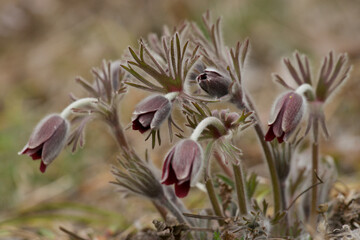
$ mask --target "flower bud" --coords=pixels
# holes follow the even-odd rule
[[[59,115],[55,114],[46,117],[38,124],[33,132],[30,137],[28,142],[22,150],[17,154],[26,154],[30,156],[34,160],[41,159],[40,171],[44,173],[47,167],[60,153],[65,145],[69,129],[69,125],[67,121]]]
[[[184,139],[177,143],[170,151],[167,155],[163,166],[161,183],[167,185],[175,184],[175,193],[177,197],[181,198],[186,197],[189,191],[192,181],[196,180],[199,173],[202,160],[203,156],[202,148],[196,141],[189,139]]]
[[[230,79],[226,78],[221,74],[217,71],[213,69],[206,69],[205,68],[204,73],[199,74],[196,79],[200,87],[212,97],[214,97],[219,98],[228,94],[229,92],[229,87],[232,82]]]
[[[238,113],[234,112],[230,112],[229,109],[224,109],[220,110],[220,112],[216,109],[211,112],[212,114],[212,116],[216,117],[222,121],[224,125],[227,129],[231,129],[235,127],[236,127],[236,123],[240,116]]]
[[[305,101],[303,97],[299,94],[295,92],[291,91],[281,95],[275,102],[270,119],[268,123],[270,127],[268,131],[265,136],[265,141],[272,141],[276,137],[281,144],[285,139],[286,142],[299,124],[302,118],[303,114],[305,110]]]
[[[163,121],[169,117],[171,110],[172,105],[169,99],[161,95],[153,95],[146,98],[139,103],[136,107],[133,113],[132,120],[132,130],[138,130],[143,133],[150,129],[158,129]]]

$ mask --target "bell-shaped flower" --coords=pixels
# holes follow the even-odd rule
[[[59,115],[55,114],[48,116],[41,121],[35,128],[35,129],[31,135],[28,142],[22,150],[18,153],[19,155],[24,154],[29,155],[34,160],[41,159],[40,171],[44,173],[47,167],[60,153],[65,145],[69,129],[69,125],[67,121]]]
[[[272,141],[276,137],[279,143],[281,143],[285,140],[286,142],[299,124],[305,111],[305,106],[306,102],[304,98],[299,94],[293,91],[282,94],[278,97],[274,105],[272,110],[270,119],[268,123],[269,127],[268,131],[265,136],[265,141]]]
[[[184,139],[177,143],[170,151],[167,155],[163,166],[161,183],[168,185],[175,184],[175,193],[177,197],[181,198],[186,197],[188,193],[191,185],[194,185],[198,178],[200,173],[201,164],[203,156],[203,152],[201,146],[196,141],[189,139]]]
[[[207,93],[212,97],[220,98],[228,94],[230,85],[232,82],[231,80],[225,77],[220,73],[213,69],[209,69],[209,68],[204,70],[204,73],[202,73],[196,77],[196,79],[200,87]]]
[[[143,133],[150,129],[158,129],[163,121],[169,117],[171,110],[172,105],[169,99],[162,95],[152,95],[142,100],[136,107],[133,113],[132,120],[132,130],[138,130]]]

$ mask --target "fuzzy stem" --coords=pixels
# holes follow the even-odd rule
[[[96,98],[82,98],[73,102],[66,107],[61,113],[61,117],[65,119],[69,117],[73,112],[72,113],[72,109],[77,108],[78,108],[90,105],[96,106],[97,102],[98,104],[98,99]]]
[[[113,108],[112,111],[110,122],[110,125],[113,131],[114,136],[116,139],[117,143],[118,143],[120,148],[130,154],[135,155],[137,154],[130,148],[122,127],[120,123],[120,120],[118,114],[117,109]]]
[[[316,226],[317,216],[317,203],[318,197],[317,184],[318,180],[317,176],[318,170],[319,152],[318,135],[318,120],[314,118],[313,127],[313,133],[312,154],[312,185],[314,186],[312,189],[311,207],[310,218],[310,224],[312,224],[312,226]]]
[[[159,204],[157,205],[164,206],[176,217],[180,224],[181,223],[186,223],[190,225],[191,227],[191,225],[175,205],[164,196],[163,197],[159,199]]]
[[[210,164],[209,164],[211,156],[213,144],[215,143],[215,140],[211,140],[207,145],[205,151],[204,156],[202,159],[201,167],[200,168],[202,172],[202,175],[199,175],[199,177],[202,176],[205,182],[210,178],[211,178],[210,169]],[[193,183],[193,186],[197,181],[198,183],[199,178],[197,176]]]
[[[214,151],[214,156],[217,161],[217,162],[227,176],[231,178],[233,177],[233,174],[231,170],[224,162],[221,156],[218,151]]]
[[[208,117],[204,119],[197,125],[197,126],[190,137],[191,140],[197,141],[199,137],[200,137],[202,133],[207,127],[211,125],[215,127],[221,132],[225,132],[226,130],[225,126],[223,124],[218,118],[214,117]]]
[[[208,195],[213,209],[216,216],[223,217],[223,212],[222,214],[221,208],[218,201],[214,188],[213,183],[211,178],[209,178],[205,183]],[[220,219],[219,218],[218,222],[221,227],[224,223],[224,221]]]
[[[306,83],[301,85],[294,91],[297,93],[301,95],[306,97],[309,101],[311,101],[315,100],[315,93],[311,85]]]
[[[239,210],[241,215],[247,215],[248,211],[247,206],[247,201],[246,188],[245,190],[246,185],[244,183],[244,177],[240,161],[239,164],[233,164],[233,170],[235,178],[235,185],[237,196]]]
[[[271,179],[271,183],[273,190],[274,208],[274,212],[275,214],[280,211],[281,205],[281,197],[280,184],[278,176],[275,165],[274,159],[269,145],[265,140],[264,133],[262,128],[260,124],[260,120],[258,116],[249,94],[245,95],[247,102],[248,106],[248,110],[250,110],[254,112],[254,116],[256,121],[254,125],[254,128],[261,145],[269,170]]]

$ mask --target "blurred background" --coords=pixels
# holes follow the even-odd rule
[[[152,219],[159,217],[152,205],[138,198],[123,199],[114,186],[109,183],[113,178],[110,172],[110,164],[116,160],[116,145],[103,124],[94,122],[87,128],[86,145],[73,155],[68,147],[43,175],[38,169],[39,163],[17,154],[23,147],[37,122],[49,113],[60,112],[70,101],[69,92],[81,97],[86,93],[73,81],[77,75],[92,80],[91,68],[100,66],[103,59],[116,60],[126,51],[129,45],[137,47],[137,39],[145,37],[151,32],[161,33],[164,24],[171,27],[186,19],[201,24],[201,16],[207,10],[211,10],[213,18],[222,17],[225,42],[230,46],[249,37],[251,42],[251,49],[246,77],[246,84],[252,93],[264,124],[267,120],[271,104],[276,96],[282,89],[273,82],[270,74],[277,72],[286,77],[286,72],[282,62],[282,57],[291,57],[295,50],[306,53],[315,67],[320,65],[322,57],[332,50],[337,53],[348,52],[353,68],[350,79],[327,106],[326,111],[331,138],[321,144],[321,151],[335,157],[342,181],[351,187],[360,180],[360,83],[360,0],[317,0],[313,1],[259,0],[200,1],[182,0],[165,1],[157,0],[102,0],[57,1],[53,0],[0,0],[0,232],[0,238],[15,234],[21,239],[59,239],[66,236],[59,228],[76,229],[80,234],[109,235],[117,231],[124,231],[124,236],[135,229],[151,225]],[[256,145],[254,136],[248,133],[243,141],[246,165],[250,167],[261,162],[261,154]],[[120,111],[123,125],[129,124],[133,106],[148,93],[132,90],[134,94],[128,96]],[[204,195],[198,192],[185,200],[190,209],[204,207]],[[161,159],[170,146],[166,144],[152,153],[157,165],[161,167]],[[135,143],[143,141],[144,136],[127,130],[130,140]],[[148,146],[142,146],[136,146],[142,151]]]

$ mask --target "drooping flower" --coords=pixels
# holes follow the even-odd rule
[[[162,95],[153,95],[146,98],[139,103],[136,107],[133,113],[132,120],[132,130],[138,130],[143,133],[150,129],[158,129],[163,121],[169,117],[171,110],[172,103],[169,99]]]
[[[229,92],[229,87],[232,82],[231,80],[225,77],[220,73],[213,69],[209,69],[209,68],[204,70],[204,72],[197,76],[196,80],[201,88],[212,97],[220,98],[228,94]]]
[[[40,171],[44,173],[48,165],[58,156],[65,145],[69,129],[69,125],[67,121],[58,114],[54,114],[46,117],[41,121],[40,121],[31,135],[28,142],[22,150],[18,153],[19,155],[24,154],[29,155],[34,160],[41,159]]]
[[[303,97],[299,94],[293,91],[290,91],[279,96],[274,105],[269,122],[268,123],[269,127],[268,131],[265,136],[265,141],[272,141],[276,137],[279,143],[288,140],[290,136],[298,126],[301,120],[305,110],[305,101]]]
[[[184,139],[177,143],[170,151],[167,155],[163,164],[162,177],[161,183],[167,185],[175,184],[175,193],[177,197],[181,198],[186,197],[190,189],[191,183],[197,179],[200,169],[203,156],[203,152],[201,147],[196,141],[189,139]]]

